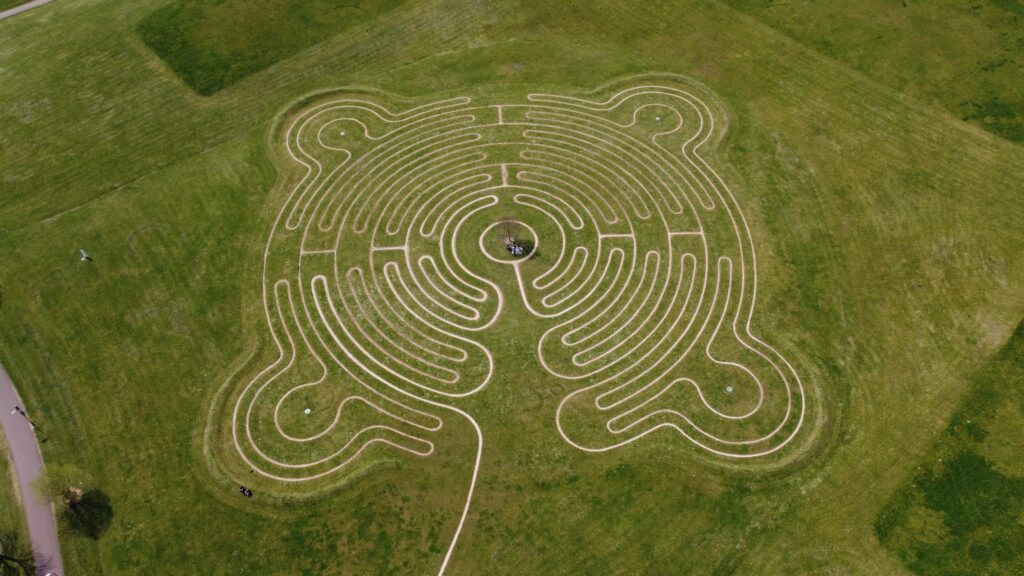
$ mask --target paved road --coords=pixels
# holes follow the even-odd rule
[[[34,0],[4,11],[0,12],[0,20],[13,16],[26,11],[48,3],[53,0]]]
[[[0,423],[6,436],[18,480],[29,531],[30,540],[35,551],[38,563],[46,565],[51,570],[62,576],[64,575],[54,511],[51,504],[41,501],[31,487],[31,482],[43,472],[43,463],[39,445],[33,430],[25,416],[17,412],[11,413],[15,406],[24,407],[6,371],[0,365]]]

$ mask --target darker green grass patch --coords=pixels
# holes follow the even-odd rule
[[[201,95],[211,95],[249,75],[272,65],[349,28],[378,16],[400,4],[401,0],[178,0],[153,12],[141,22],[138,29],[143,41],[173,69],[187,85]]]
[[[0,11],[10,9],[29,2],[31,0],[0,0]]]
[[[960,112],[962,119],[981,124],[988,130],[1015,142],[1024,142],[1024,106],[1015,105],[1007,102],[996,96],[992,96],[988,99],[979,102],[971,101],[960,102]]]
[[[881,512],[875,522],[876,533],[883,544],[897,555],[915,572],[923,576],[951,574],[1021,574],[1024,566],[1024,478],[991,461],[984,453],[1000,455],[989,448],[1004,435],[1018,428],[1019,422],[1005,422],[1008,416],[1021,413],[1016,409],[1024,398],[1024,327],[1022,323],[1004,349],[978,377],[973,390],[911,482],[900,489]]]

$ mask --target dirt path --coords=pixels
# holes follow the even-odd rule
[[[11,17],[24,12],[51,2],[53,0],[34,0],[0,12],[0,20]]]
[[[30,539],[36,554],[38,565],[47,567],[40,574],[52,571],[62,576],[64,574],[57,532],[56,521],[52,505],[41,501],[32,489],[31,482],[43,473],[43,463],[39,445],[32,428],[26,416],[15,410],[15,406],[24,408],[10,378],[4,369],[0,365],[0,423],[7,439],[19,485],[24,510],[26,515]]]

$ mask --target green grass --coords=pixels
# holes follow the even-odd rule
[[[946,0],[918,1],[864,0],[856,2],[819,2],[803,0],[782,3],[769,0],[726,0],[731,4],[828,56],[836,59],[901,92],[945,108],[948,112],[1012,141],[1024,143],[1024,84],[1020,80],[1024,70],[1024,4],[1016,0]]]
[[[0,433],[0,533],[15,532],[23,536],[27,534],[24,515],[19,496],[19,491],[5,437]]]
[[[590,89],[625,75],[660,70],[688,75],[708,85],[731,110],[731,133],[713,159],[738,194],[759,249],[758,329],[784,350],[827,402],[827,445],[787,473],[734,472],[706,464],[680,442],[655,442],[597,458],[566,449],[551,429],[550,398],[502,410],[498,395],[481,398],[495,449],[485,453],[478,496],[450,573],[602,573],[787,574],[901,574],[907,568],[875,538],[875,516],[914,474],[985,360],[999,349],[1023,316],[1024,247],[1019,226],[1024,150],[872,79],[723,4],[712,2],[591,2],[529,3],[411,0],[385,15],[350,26],[204,98],[196,96],[142,41],[136,31],[164,2],[55,2],[44,20],[31,13],[1,23],[0,91],[0,254],[0,358],[52,438],[44,447],[47,462],[71,462],[93,473],[115,508],[110,530],[96,542],[67,533],[62,542],[68,574],[399,574],[432,572],[460,504],[444,480],[467,473],[464,455],[385,465],[311,500],[279,505],[269,493],[247,502],[235,495],[230,478],[208,467],[201,438],[214,394],[263,339],[258,298],[260,252],[279,198],[269,129],[284,110],[314,91],[350,85],[375,86],[425,103],[441,93],[512,95],[539,88],[567,92]],[[534,384],[514,362],[494,390]],[[78,246],[89,249],[96,261],[85,267],[75,259]],[[903,69],[925,64],[908,56]]]
[[[1019,521],[1024,513],[1024,469],[1020,456],[1024,449],[1020,433],[1024,420],[1024,327],[1022,323],[1002,351],[975,376],[970,393],[951,419],[949,425],[918,467],[912,480],[898,491],[880,513],[875,525],[879,539],[919,575],[961,574],[1019,574],[1024,568],[1024,525]]]
[[[28,2],[30,0],[0,0],[0,11],[15,7]]]
[[[178,0],[154,11],[139,24],[139,31],[144,42],[160,56],[196,93],[210,95],[237,81],[355,25],[372,19],[400,5],[401,0]]]

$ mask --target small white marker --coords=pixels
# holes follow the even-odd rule
[[[661,117],[656,115],[655,120],[659,122],[661,121]]]
[[[340,134],[342,136],[346,136],[346,131],[341,131]]]
[[[728,386],[726,389],[726,390],[728,393],[732,393],[733,392],[733,388],[732,386]]]
[[[306,415],[310,415],[312,411],[310,408],[306,408],[305,407],[304,412]]]

